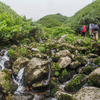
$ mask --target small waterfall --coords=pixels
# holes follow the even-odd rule
[[[44,43],[42,39],[40,37],[40,42],[43,44]]]
[[[33,100],[40,100],[40,96],[38,95],[34,95],[34,96]]]
[[[16,78],[15,79],[13,75],[12,77],[13,79],[16,84],[18,84],[18,88],[15,92],[14,94],[20,94],[20,92],[23,88],[24,89],[23,85],[23,81],[22,77],[23,79],[23,74],[25,67],[21,69],[20,70]]]
[[[51,49],[51,56],[57,51],[55,49]]]
[[[0,67],[1,67],[0,71],[4,69],[5,67],[4,68],[4,63],[5,61],[9,61],[9,58],[7,54],[8,52],[9,51],[4,49],[0,51],[0,53],[4,52],[4,55],[2,56],[0,56]]]

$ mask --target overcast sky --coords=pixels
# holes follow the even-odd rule
[[[35,21],[45,16],[45,15],[52,14],[61,13],[61,14],[69,17],[73,15],[78,11],[87,5],[91,3],[92,3],[93,0],[0,0],[2,2],[10,6],[10,8],[11,8],[15,11],[20,15],[26,15],[27,18],[32,18],[33,20],[34,21]]]

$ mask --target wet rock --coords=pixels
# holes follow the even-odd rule
[[[83,69],[82,67],[81,74],[85,74],[88,75],[94,70],[93,66],[90,66],[89,65],[85,66]]]
[[[55,53],[51,56],[52,60],[56,62],[56,60],[57,62],[59,58],[62,57],[71,56],[71,54],[69,50],[64,50],[60,51],[56,53]]]
[[[64,68],[68,66],[71,62],[71,58],[68,56],[64,57],[61,57],[58,62],[60,64],[60,68]]]
[[[0,100],[4,100],[4,94],[2,93],[0,93]]]
[[[94,86],[100,87],[100,68],[95,69],[94,71],[89,74],[88,80],[89,80],[94,84],[96,85]]]
[[[27,58],[23,57],[19,57],[14,63],[12,67],[12,71],[14,75],[18,75],[19,70],[24,67],[28,65],[26,64],[28,64],[30,60]]]
[[[3,56],[5,52],[4,50],[0,52],[0,56]]]
[[[85,56],[77,56],[73,59],[78,61],[82,64],[80,65],[83,65],[87,64],[87,57]]]
[[[66,85],[64,89],[69,92],[75,92],[79,90],[77,89],[79,89],[85,84],[86,78],[84,74],[81,74],[77,76],[73,79]]]
[[[74,54],[77,56],[80,56],[80,54],[78,50],[75,50]]]
[[[75,100],[100,100],[100,88],[94,87],[84,87],[84,88],[80,90],[72,96],[74,97],[75,98],[77,99]]]
[[[99,56],[96,54],[90,53],[86,56],[88,56],[88,58],[95,58]]]
[[[12,69],[12,62],[10,61],[5,61],[4,64],[5,68]]]
[[[2,66],[0,64],[0,72],[2,70]]]
[[[11,94],[5,97],[7,98],[4,100],[32,100],[34,96],[29,94],[28,96],[28,94],[18,95],[11,95]]]
[[[55,93],[55,97],[59,100],[75,100],[75,97],[74,99],[73,95],[63,92],[59,91],[58,91]]]
[[[71,52],[74,52],[76,49],[77,48],[73,45],[69,43],[61,43],[63,44],[58,44],[58,46],[61,50],[62,48],[63,47],[67,47],[65,48],[70,49]]]
[[[34,57],[34,58],[31,59],[31,60],[25,68],[24,73],[23,77],[24,75],[24,85],[29,85],[33,84],[37,82],[40,82],[42,80],[48,79],[48,72],[49,74],[48,63],[51,62],[47,60]]]
[[[32,48],[31,51],[36,52],[40,52],[40,50],[36,48]]]
[[[18,47],[16,45],[12,45],[10,48],[14,50]]]
[[[77,61],[75,61],[70,64],[70,68],[73,69],[75,69],[80,65],[82,64],[80,62],[76,60]]]
[[[77,39],[76,42],[79,44],[81,44],[82,40],[81,39]]]
[[[49,80],[41,80],[43,81],[32,84],[32,87],[35,88],[43,87],[49,85]]]
[[[8,74],[4,72],[0,72],[0,91],[6,94],[10,93],[14,93],[18,87],[16,83],[14,83],[14,82]]]
[[[64,42],[66,40],[63,38],[66,38],[64,37],[68,35],[66,33],[65,35],[61,36],[59,40],[57,41],[60,43]]]
[[[94,59],[94,64],[98,65],[99,67],[100,65],[100,56]]]

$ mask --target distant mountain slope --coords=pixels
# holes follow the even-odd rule
[[[66,27],[67,26],[71,27],[73,29],[77,32],[78,32],[81,26],[85,24],[87,27],[88,30],[88,26],[91,22],[92,23],[100,25],[100,0],[97,0],[95,1],[90,4],[86,6],[82,9],[75,13],[75,15],[67,19],[63,25],[64,26]]]
[[[10,6],[9,6],[4,3],[3,4],[0,0],[0,14],[6,13],[16,15],[14,16],[19,16],[15,11],[10,8]]]
[[[61,26],[64,21],[65,23],[65,19],[66,21],[68,17],[66,16],[64,16],[59,13],[55,14],[52,14],[45,16],[37,21],[44,26],[49,28],[59,26]]]

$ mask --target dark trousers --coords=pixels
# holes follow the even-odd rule
[[[82,31],[81,36],[85,37],[85,32],[83,32]]]

